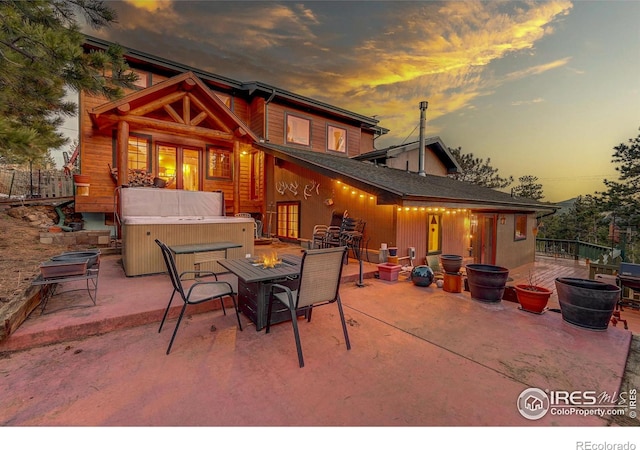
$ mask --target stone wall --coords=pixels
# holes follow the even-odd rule
[[[70,232],[40,232],[40,243],[45,244],[62,244],[70,246],[79,245],[77,246],[92,247],[109,247],[111,239],[111,230],[80,230],[82,231]]]

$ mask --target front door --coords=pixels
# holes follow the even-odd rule
[[[167,183],[166,188],[175,189],[180,189],[196,191],[201,189],[200,176],[200,169],[201,165],[200,160],[201,151],[196,148],[167,144],[158,144],[158,177],[162,179]]]
[[[496,230],[496,219],[495,215],[480,215],[480,228],[479,233],[480,242],[479,263],[484,264],[495,264]]]

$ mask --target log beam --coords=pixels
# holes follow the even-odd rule
[[[164,110],[178,123],[183,124],[186,122],[183,119],[170,105],[167,104],[163,106]]]
[[[129,115],[143,116],[151,112],[159,109],[164,107],[164,105],[169,105],[181,99],[188,94],[185,92],[178,91],[141,106],[129,112]]]
[[[233,133],[203,128],[195,126],[160,120],[146,117],[132,116],[127,116],[127,122],[143,127],[145,127],[172,133],[185,134],[189,134],[209,139],[222,140],[228,142],[233,141]],[[104,118],[115,121],[121,121],[120,117],[113,115],[105,115]]]

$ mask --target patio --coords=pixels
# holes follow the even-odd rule
[[[637,311],[623,311],[631,329],[626,331],[620,323],[601,332],[582,329],[563,322],[559,313],[548,311],[540,316],[519,310],[517,303],[486,304],[472,300],[468,292],[448,293],[434,286],[416,287],[402,276],[396,283],[372,278],[377,264],[365,263],[364,286],[358,287],[359,264],[352,259],[346,267],[341,293],[353,349],[346,351],[335,307],[318,308],[311,323],[300,323],[306,366],[299,370],[290,323],[275,325],[269,335],[257,331],[242,314],[244,332],[238,332],[233,313],[223,317],[220,310],[193,309],[180,328],[171,355],[165,356],[171,326],[158,335],[157,328],[171,290],[168,275],[125,278],[117,254],[102,257],[97,307],[64,310],[40,316],[38,310],[7,340],[0,345],[3,355],[0,424],[7,426],[31,425],[156,426],[316,426],[607,426],[611,417],[548,414],[539,420],[526,420],[515,407],[519,395],[526,388],[574,391],[619,392],[633,332],[640,331]],[[530,268],[554,290],[549,308],[558,306],[553,281],[558,276],[587,277],[587,267],[573,262],[540,257],[535,263],[512,270],[513,285],[527,279]],[[301,252],[297,247],[281,247],[277,252]]]

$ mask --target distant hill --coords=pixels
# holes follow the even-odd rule
[[[567,213],[573,206],[578,197],[575,197],[570,199],[559,202],[556,202],[556,206],[557,205],[561,207],[557,212],[556,214],[558,214]]]

